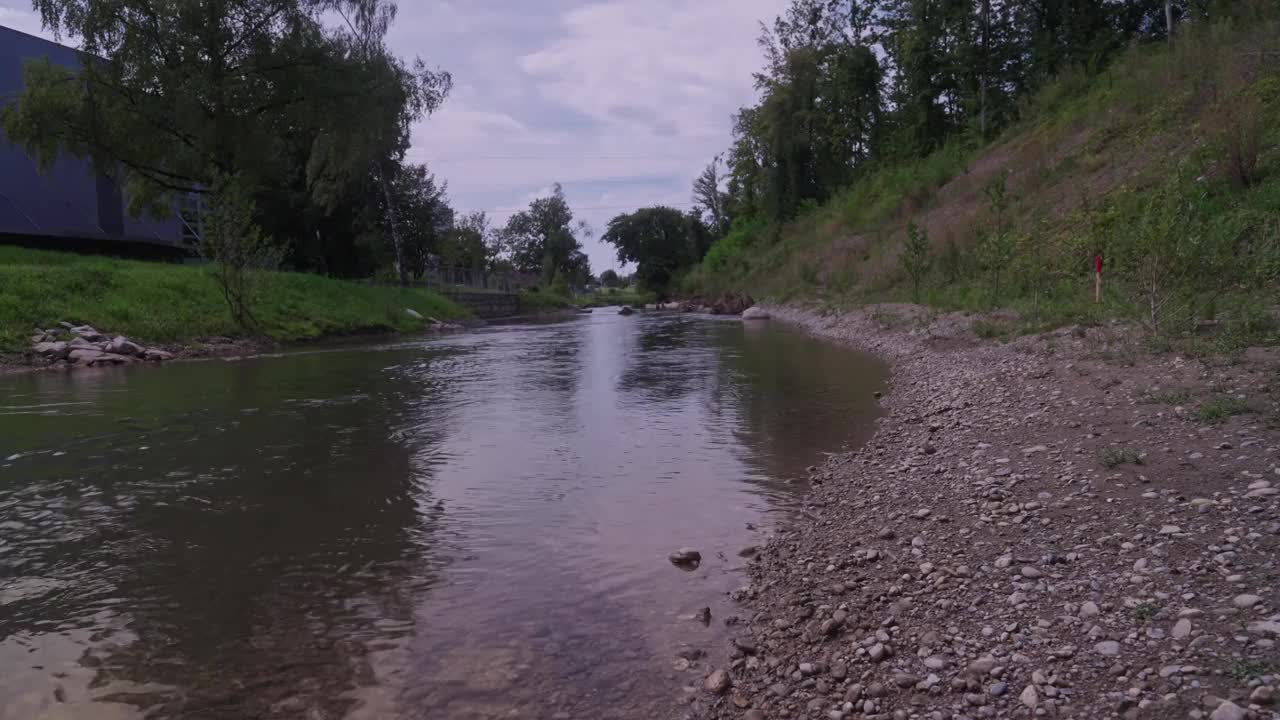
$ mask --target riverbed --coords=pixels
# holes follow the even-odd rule
[[[771,324],[671,314],[618,315],[607,309],[569,320],[495,327],[422,341],[323,349],[244,359],[0,376],[0,718],[270,717],[329,718],[664,717],[725,653],[733,606],[726,593],[745,583],[743,548],[761,544],[807,489],[807,467],[871,435],[886,370],[877,360]],[[704,561],[692,571],[674,567],[666,555],[682,545],[699,549]]]

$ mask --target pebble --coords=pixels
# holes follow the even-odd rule
[[[1189,619],[1184,618],[1177,621],[1173,627],[1171,633],[1172,639],[1184,639],[1190,635],[1192,630],[1192,624]]]
[[[1245,609],[1251,608],[1259,604],[1263,600],[1259,596],[1251,594],[1240,594],[1233,598],[1232,603],[1236,608]]]
[[[701,561],[701,556],[700,552],[692,548],[684,547],[673,552],[669,555],[669,559],[673,564],[680,565],[688,565],[697,563]]]
[[[1103,641],[1096,644],[1095,647],[1096,652],[1104,656],[1118,656],[1121,651],[1121,646],[1119,642],[1115,641]]]
[[[1022,704],[1033,710],[1036,708],[1039,702],[1039,697],[1034,685],[1027,685],[1022,692],[1019,697]]]
[[[721,669],[714,671],[704,679],[703,687],[706,691],[715,695],[722,695],[732,687],[732,681],[727,671]]]

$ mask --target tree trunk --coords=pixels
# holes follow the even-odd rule
[[[391,236],[395,257],[396,268],[400,285],[406,288],[409,284],[409,280],[403,240],[399,231],[395,206],[391,189],[389,175],[384,167],[379,167],[379,176],[386,205],[388,231]]]
[[[1164,7],[1166,23],[1167,37],[1169,43],[1173,43],[1174,30],[1172,0],[1165,0]]]

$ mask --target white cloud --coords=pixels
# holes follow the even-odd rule
[[[30,3],[23,0],[0,0],[0,25],[26,33],[52,40],[52,34],[43,30],[39,15],[32,11]]]
[[[611,216],[652,203],[687,207],[692,179],[711,158],[729,145],[731,114],[755,98],[751,75],[762,63],[756,42],[760,20],[770,21],[790,0],[400,0],[400,14],[388,40],[397,53],[451,71],[456,87],[441,111],[415,126],[411,159],[427,162],[445,182],[459,211],[518,209],[559,181],[577,215],[602,232]],[[26,0],[0,0],[0,24],[47,37]],[[616,265],[613,248],[591,240],[586,248],[596,271]],[[505,222],[507,213],[493,215],[494,222]]]
[[[755,98],[751,75],[761,62],[756,42],[760,20],[768,21],[785,8],[787,0],[619,0],[584,3],[563,1],[560,14],[538,13],[527,5],[506,5],[507,12],[495,12],[492,1],[475,8],[458,3],[450,5],[442,24],[468,28],[476,40],[438,35],[427,60],[452,70],[458,87],[443,109],[416,129],[413,156],[425,160],[450,183],[451,196],[461,209],[515,209],[552,182],[561,182],[576,213],[600,231],[619,212],[655,203],[688,206],[691,180],[712,156],[728,147],[732,113]],[[612,247],[593,241],[586,247],[596,270],[616,265]],[[402,11],[400,31],[411,35],[413,18]]]

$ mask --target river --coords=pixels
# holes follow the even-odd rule
[[[663,718],[726,652],[734,609],[727,592],[745,583],[740,549],[761,543],[806,489],[807,467],[871,434],[885,368],[875,360],[768,324],[668,314],[620,315],[607,308],[568,321],[500,326],[420,341],[311,350],[237,360],[0,376],[0,719],[14,718],[509,718]],[[666,555],[683,545],[699,549],[704,561],[692,572],[672,566]],[[676,654],[689,646],[710,653],[690,666]],[[709,625],[695,617],[704,606],[712,611]]]

